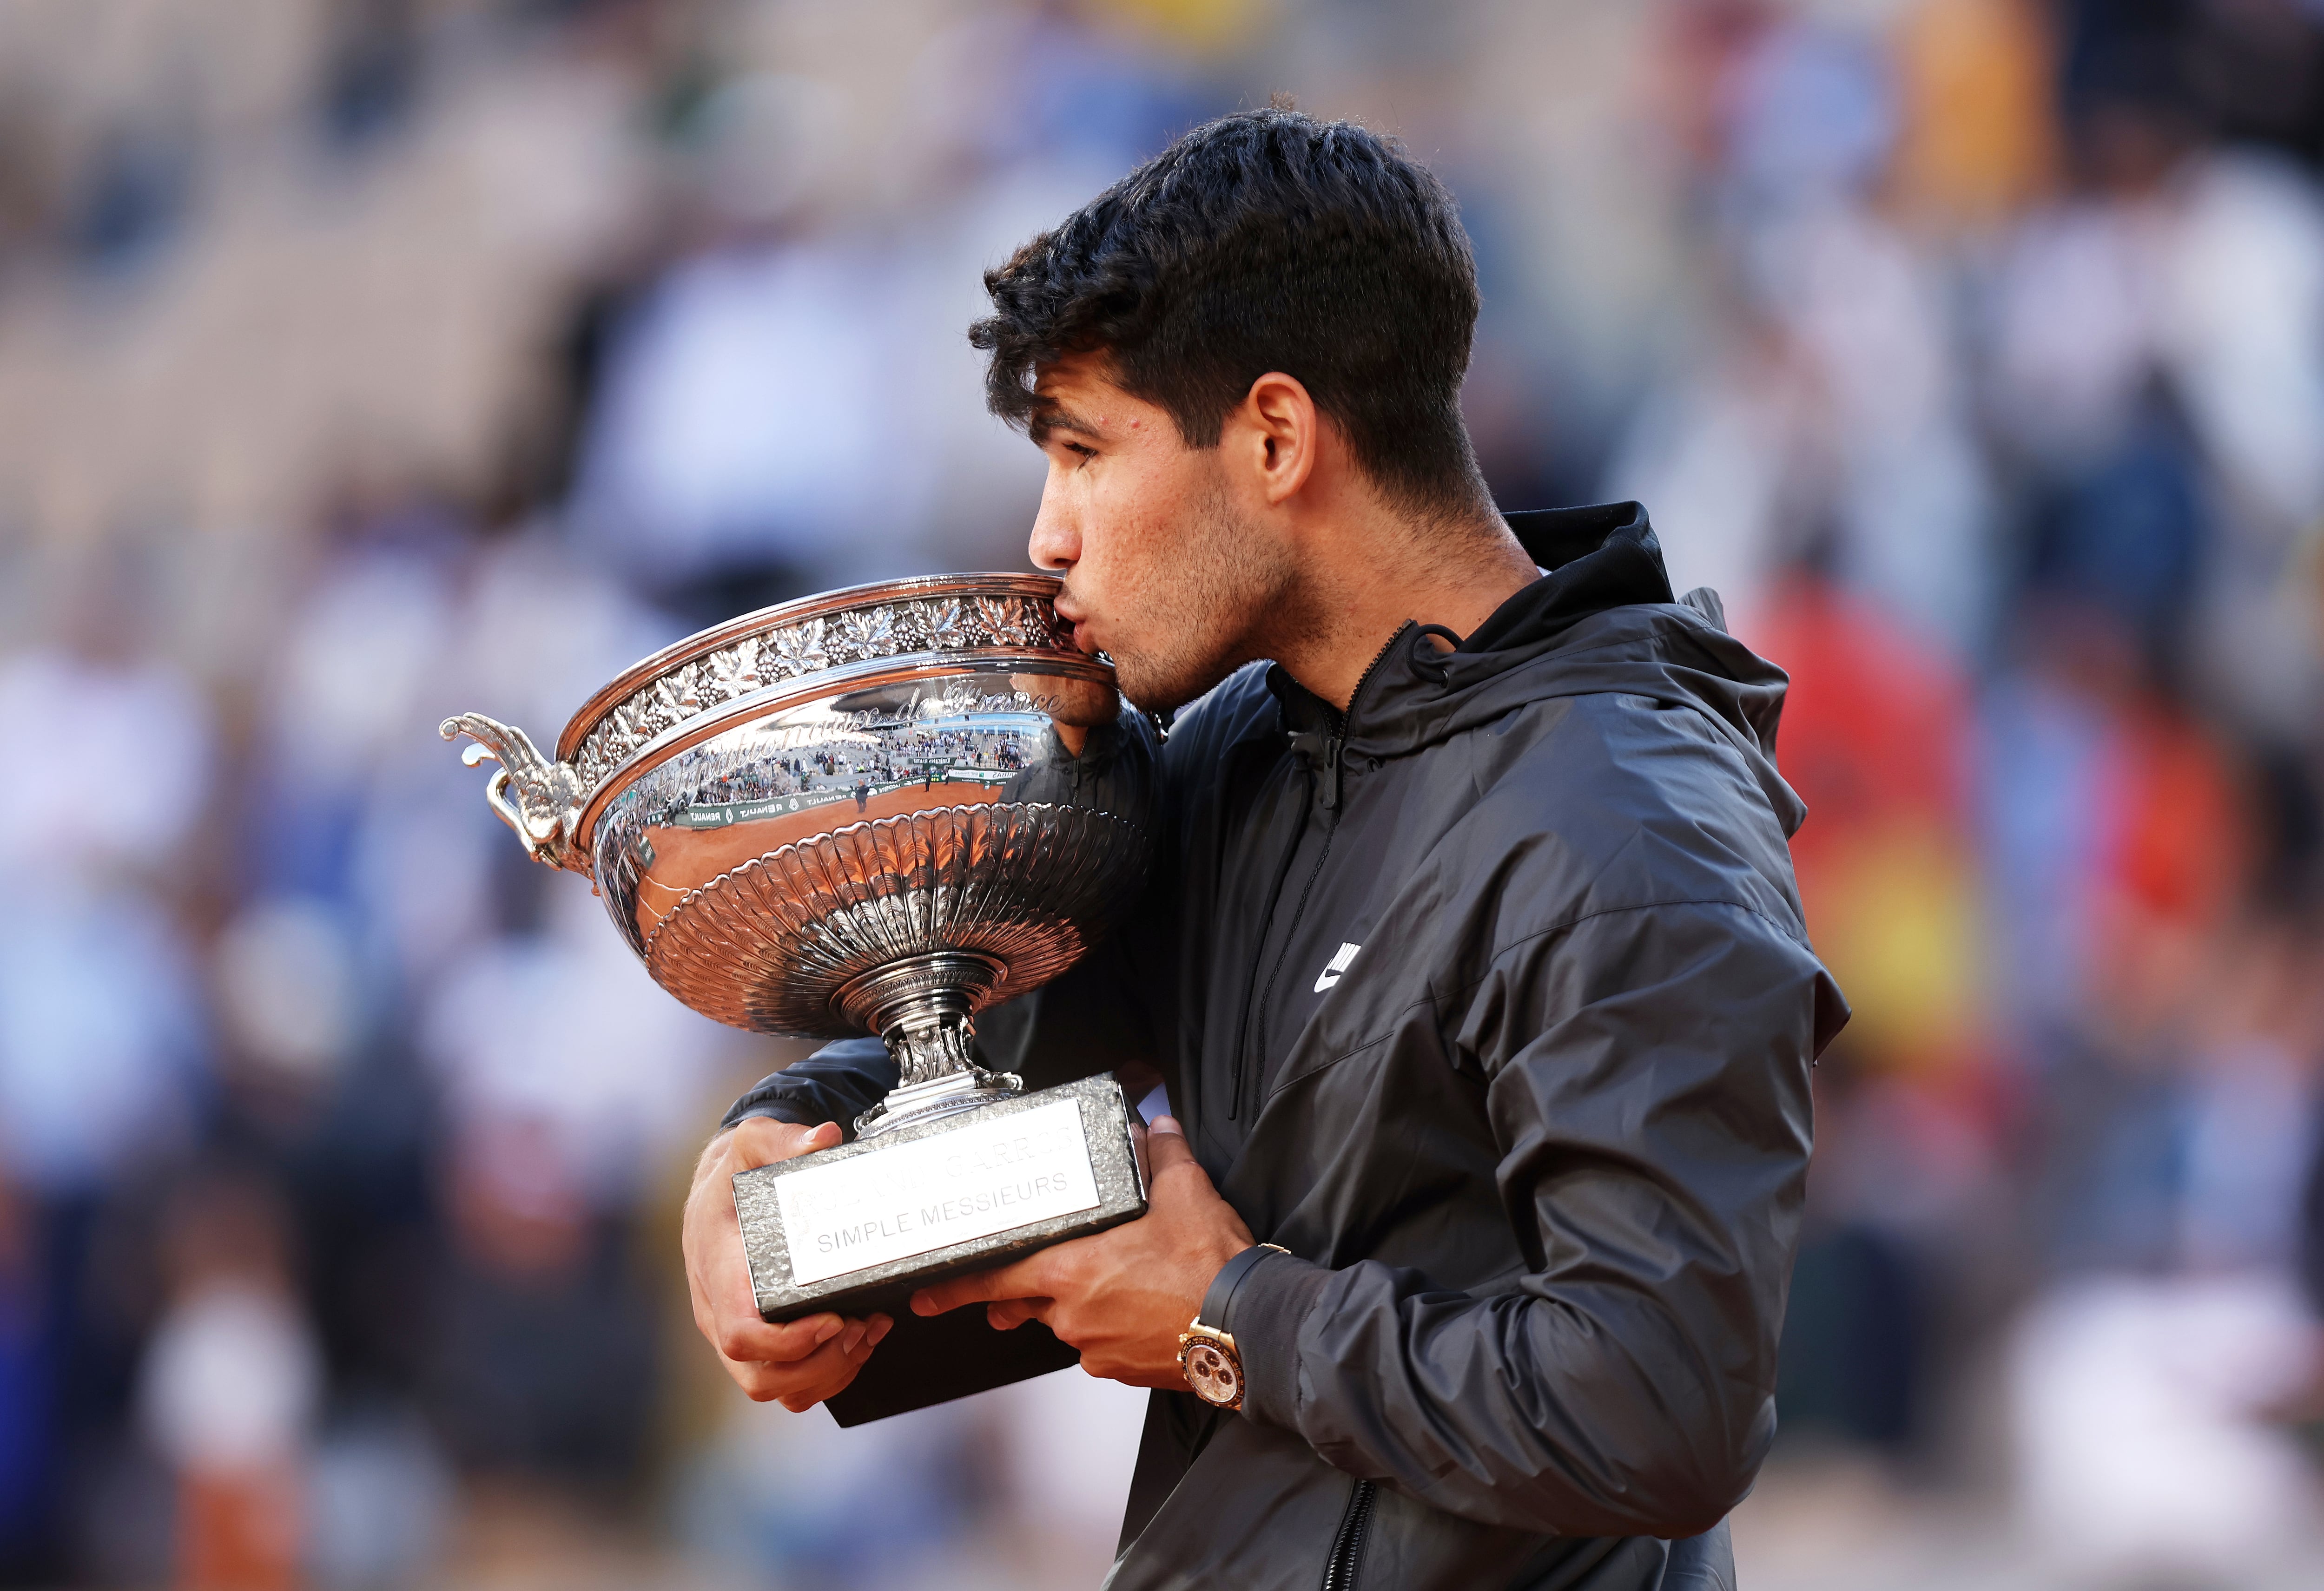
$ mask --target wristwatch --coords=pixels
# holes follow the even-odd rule
[[[1179,1365],[1191,1390],[1206,1402],[1231,1411],[1240,1409],[1244,1392],[1243,1368],[1233,1337],[1221,1327],[1207,1324],[1199,1311],[1187,1330],[1179,1336]],[[1222,1269],[1205,1296],[1220,1296],[1222,1320],[1230,1314],[1232,1299],[1247,1274],[1270,1253],[1284,1254],[1289,1251],[1273,1244],[1258,1244],[1239,1253]]]

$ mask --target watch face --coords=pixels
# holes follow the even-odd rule
[[[1188,1345],[1184,1362],[1184,1373],[1192,1389],[1207,1402],[1230,1407],[1240,1399],[1240,1366],[1217,1345],[1198,1339]]]

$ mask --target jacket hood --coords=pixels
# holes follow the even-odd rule
[[[1386,759],[1408,754],[1487,722],[1528,703],[1582,694],[1628,693],[1692,707],[1711,720],[1745,757],[1788,834],[1796,830],[1806,808],[1775,769],[1775,744],[1787,675],[1725,632],[1718,597],[1706,587],[1674,601],[1657,540],[1644,509],[1636,501],[1506,515],[1520,543],[1546,573],[1511,596],[1465,639],[1434,626],[1406,625],[1392,638],[1358,686],[1344,725],[1346,756]],[[1283,705],[1286,727],[1296,734],[1337,716],[1278,667],[1269,669],[1268,683]],[[1450,653],[1439,649],[1438,638],[1457,642]]]

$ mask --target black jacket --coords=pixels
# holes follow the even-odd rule
[[[1381,1586],[1643,1587],[1732,1584],[1723,1518],[1748,1489],[1773,1435],[1775,1359],[1810,1149],[1809,1064],[1848,1013],[1807,943],[1785,841],[1804,813],[1773,762],[1784,676],[1724,633],[1708,593],[1675,603],[1644,511],[1628,504],[1509,517],[1547,576],[1524,588],[1449,655],[1411,624],[1388,641],[1342,716],[1273,667],[1242,669],[1182,716],[1159,752],[1164,821],[1155,880],[1134,924],[1056,984],[986,1015],[979,1039],[989,1058],[1041,1086],[1140,1059],[1160,1069],[1198,1158],[1259,1239],[1288,1248],[1248,1274],[1228,1316],[1249,1379],[1244,1410],[1222,1415],[1183,1393],[1153,1395],[1112,1587],[1261,1587]],[[894,1081],[878,1044],[837,1044],[760,1084],[733,1112],[844,1123]]]

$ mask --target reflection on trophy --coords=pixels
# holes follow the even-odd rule
[[[521,731],[473,713],[445,722],[441,733],[473,737],[466,761],[497,760],[485,796],[536,860],[587,876],[656,981],[698,1011],[751,1031],[801,1037],[878,1033],[896,1058],[900,1082],[839,1147],[737,1175],[735,1196],[761,1311],[769,1320],[895,1307],[914,1287],[1139,1216],[1146,1207],[1121,1088],[1108,1075],[1028,1094],[1017,1077],[980,1068],[970,1048],[977,1012],[1056,977],[1112,925],[1138,890],[1150,853],[1148,744],[1127,728],[1111,664],[1079,653],[1061,633],[1051,605],[1059,583],[1045,575],[965,575],[881,583],[768,608],[697,634],[638,664],[597,694],[566,726],[551,761]]]

